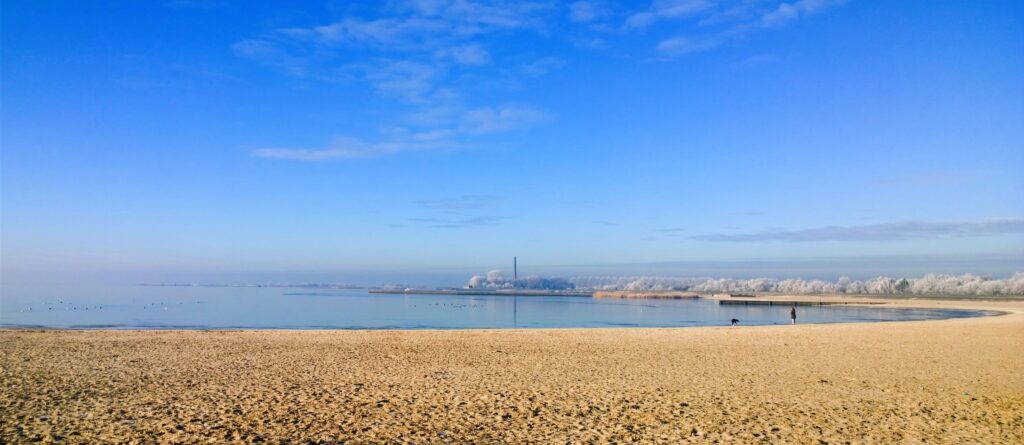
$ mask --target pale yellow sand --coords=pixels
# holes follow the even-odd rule
[[[139,442],[143,443],[250,442],[293,443],[603,443],[608,442],[837,443],[1024,443],[1024,306],[1020,303],[905,302],[901,304],[999,308],[1016,312],[1007,316],[942,321],[865,324],[663,329],[599,329],[468,331],[280,331],[228,332],[0,331],[0,442],[16,443],[62,439],[62,443]]]

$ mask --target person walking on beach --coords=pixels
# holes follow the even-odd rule
[[[791,324],[794,324],[795,326],[796,320],[796,313],[795,304],[794,306],[791,310],[790,314],[791,318]]]

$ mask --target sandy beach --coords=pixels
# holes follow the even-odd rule
[[[914,301],[888,303],[897,305],[1002,310],[1010,314],[993,317],[919,322],[704,328],[415,331],[0,331],[0,442],[7,443],[640,443],[1024,443],[1024,302]]]

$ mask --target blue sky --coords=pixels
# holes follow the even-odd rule
[[[504,265],[513,254],[546,273],[568,266],[658,264],[660,275],[715,274],[715,269],[690,267],[698,262],[823,258],[908,259],[885,266],[898,270],[935,258],[948,271],[1004,273],[1024,269],[1024,9],[1020,2],[889,2],[806,0],[683,1],[640,2],[252,2],[4,2],[2,12],[2,133],[2,268],[7,279],[24,274],[141,277],[303,277],[388,280],[433,273],[456,276]],[[848,261],[818,275],[844,274]]]

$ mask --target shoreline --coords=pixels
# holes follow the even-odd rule
[[[1005,311],[1006,315],[922,321],[674,328],[598,328],[451,330],[85,330],[0,330],[0,439],[8,443],[98,443],[132,441],[167,443],[340,443],[604,443],[608,442],[679,443],[823,442],[836,443],[1020,443],[1024,438],[1024,325],[1024,302],[951,302],[900,301],[899,306]]]
[[[900,309],[927,309],[981,312],[977,315],[959,316],[921,320],[848,321],[804,323],[798,321],[798,325],[829,325],[937,322],[962,319],[974,319],[1001,316],[1024,312],[1024,300],[994,300],[952,299],[884,298],[863,296],[851,297],[836,295],[820,296],[798,295],[780,295],[768,297],[730,297],[726,294],[713,294],[708,296],[688,297],[681,299],[703,299],[729,305],[755,305],[838,306],[886,307]],[[229,326],[225,327],[139,326],[88,326],[58,327],[42,325],[0,325],[0,332],[41,331],[111,331],[115,332],[138,331],[226,332],[245,331],[320,332],[379,331],[414,332],[437,331],[512,331],[516,330],[539,331],[549,330],[558,331],[572,330],[661,329],[682,329],[789,326],[788,322],[768,324],[743,324],[735,326],[721,325],[655,326],[547,327],[502,327],[402,328],[330,327],[249,327]],[[603,297],[608,300],[621,299],[632,300],[638,297]]]
[[[543,331],[632,330],[657,329],[694,329],[793,326],[784,322],[768,324],[751,324],[750,322],[733,326],[725,324],[717,325],[653,326],[549,327],[463,327],[441,328],[434,327],[420,328],[403,328],[329,327],[182,327],[175,326],[165,327],[110,326],[92,327],[12,326],[0,325],[0,332],[21,332],[74,331],[97,332],[109,331],[114,332],[276,332],[399,332],[461,332]],[[949,310],[964,310],[985,312],[977,315],[957,316],[924,320],[839,321],[817,322],[798,322],[797,325],[807,326],[848,325],[855,324],[864,325],[904,323],[940,322],[949,320],[972,319],[1010,315],[1011,311],[949,308]],[[825,305],[846,305],[846,303],[831,303]],[[848,303],[852,307],[862,303]],[[932,309],[927,307],[914,309]]]

